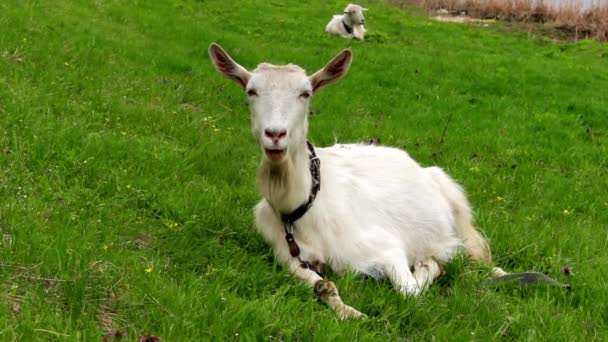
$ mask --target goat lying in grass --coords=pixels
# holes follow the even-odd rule
[[[355,4],[349,4],[344,10],[343,14],[334,15],[327,25],[325,31],[325,32],[339,35],[345,38],[363,40],[366,32],[366,30],[364,26],[365,20],[363,13],[367,9]]]
[[[262,158],[258,174],[258,186],[263,198],[254,209],[257,228],[266,241],[272,245],[276,258],[296,276],[311,286],[320,299],[336,310],[341,318],[360,317],[361,312],[343,303],[334,284],[319,275],[317,266],[327,264],[336,272],[349,270],[376,277],[388,277],[397,289],[407,295],[417,295],[431,284],[440,274],[443,265],[462,248],[475,260],[490,261],[490,252],[486,241],[473,226],[470,206],[460,186],[438,167],[423,168],[404,151],[394,148],[366,145],[337,145],[326,148],[316,148],[307,142],[309,101],[320,88],[337,80],[348,72],[353,55],[348,49],[341,52],[322,69],[308,77],[302,68],[292,64],[281,66],[262,63],[252,73],[236,63],[219,45],[210,44],[209,53],[216,68],[227,77],[237,82],[246,92],[252,115],[252,131],[261,148]]]

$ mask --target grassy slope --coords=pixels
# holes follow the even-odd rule
[[[0,154],[0,340],[67,339],[98,340],[106,329],[127,329],[131,338],[146,334],[160,335],[167,341],[215,338],[354,339],[445,339],[463,340],[497,338],[552,340],[608,339],[607,177],[608,133],[608,47],[590,42],[559,45],[518,34],[505,36],[488,29],[435,23],[369,1],[369,41],[353,42],[327,36],[321,31],[328,18],[345,4],[333,1],[240,1],[238,7],[228,1],[21,1],[11,0],[0,2],[0,146],[13,152]],[[314,101],[310,137],[318,146],[380,137],[383,143],[402,147],[423,164],[443,166],[466,187],[477,212],[477,220],[491,240],[496,262],[510,270],[538,270],[574,285],[571,294],[552,289],[495,291],[479,286],[489,269],[459,259],[448,265],[449,274],[419,299],[404,299],[385,282],[331,274],[346,301],[371,316],[364,322],[340,322],[301,285],[273,263],[272,253],[253,229],[250,209],[258,199],[254,179],[259,152],[250,137],[244,98],[238,87],[214,73],[205,51],[212,40],[221,43],[243,65],[252,69],[260,61],[295,62],[313,72],[342,48],[350,45],[356,58],[348,78],[320,93]],[[566,279],[559,271],[566,264],[574,267],[575,275]]]

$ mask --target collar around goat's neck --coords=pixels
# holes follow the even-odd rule
[[[310,161],[309,165],[311,177],[311,188],[309,196],[307,202],[302,204],[290,213],[280,213],[281,219],[284,224],[290,224],[292,225],[305,214],[312,205],[320,188],[320,161],[318,157],[315,152],[313,145],[307,141],[308,155]]]
[[[342,23],[344,28],[348,34],[352,34],[353,32],[353,27],[347,25],[345,21],[343,20],[345,19],[342,19]]]
[[[313,145],[307,141],[308,153],[310,164],[310,171],[312,180],[310,193],[307,201],[289,213],[280,213],[285,233],[285,238],[289,248],[290,255],[295,258],[297,258],[302,268],[311,268],[312,266],[310,262],[300,259],[300,250],[293,236],[293,233],[296,221],[300,219],[308,210],[312,206],[317,194],[320,189],[320,160],[316,154]]]

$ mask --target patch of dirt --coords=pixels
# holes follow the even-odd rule
[[[495,19],[481,19],[475,18],[465,15],[455,15],[444,14],[438,15],[433,17],[434,20],[442,22],[462,23],[477,24],[481,24],[484,26],[488,26],[491,24],[497,23]]]
[[[154,243],[154,239],[151,235],[147,234],[140,234],[135,240],[135,245],[137,249],[144,249],[152,247]]]

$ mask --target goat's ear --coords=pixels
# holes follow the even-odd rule
[[[367,8],[362,8],[362,11],[366,11],[369,9]]]
[[[227,77],[235,81],[245,88],[248,82],[251,75],[248,71],[233,60],[225,51],[222,47],[215,43],[212,43],[209,47],[208,51],[212,62],[215,66],[218,71]]]
[[[352,53],[350,49],[346,49],[342,51],[320,70],[309,77],[312,86],[313,92],[316,92],[319,88],[338,80],[348,72],[352,59]]]

